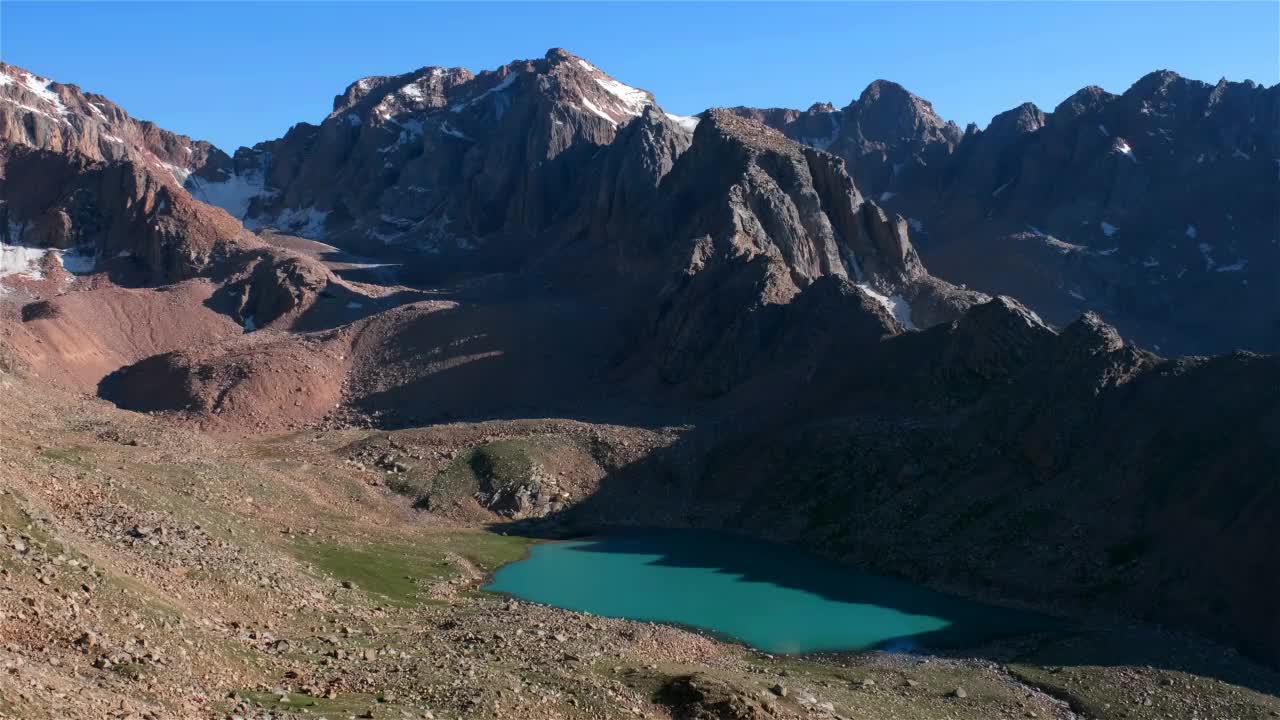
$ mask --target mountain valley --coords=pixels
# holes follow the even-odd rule
[[[1280,717],[1280,577],[1273,552],[1280,529],[1280,85],[1207,84],[1155,71],[1120,95],[1085,87],[1047,114],[1029,103],[963,130],[898,84],[876,80],[844,109],[713,108],[686,118],[567,50],[485,71],[436,67],[357,80],[335,97],[330,116],[232,154],[132,117],[107,98],[0,63],[0,718],[335,717],[713,718]],[[607,534],[620,528],[684,528],[737,533],[805,550],[837,564],[1056,619],[1062,628],[962,648],[777,655],[686,628],[552,608],[480,590],[490,573],[546,540]]]

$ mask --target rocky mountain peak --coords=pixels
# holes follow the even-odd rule
[[[554,47],[548,49],[544,55],[545,59],[554,63],[561,62],[568,62],[574,60],[581,59],[563,48],[558,47]]]
[[[444,107],[452,90],[457,87],[474,79],[474,75],[466,68],[447,68],[435,66],[427,66],[410,73],[394,76],[373,76],[362,78],[350,84],[342,94],[335,97],[331,118],[364,104],[367,99],[373,103],[382,117],[390,117],[396,114],[434,109]]]
[[[1118,331],[1094,311],[1086,311],[1077,320],[1066,327],[1061,334],[1062,341],[1076,352],[1091,355],[1113,353],[1123,348],[1125,344]]]
[[[938,116],[929,102],[911,93],[899,84],[885,80],[875,80],[867,86],[856,101],[844,110],[846,114],[855,116],[862,134],[870,139],[885,140],[900,138],[911,138],[946,127],[948,123]]]
[[[895,104],[913,103],[917,101],[928,104],[908,91],[905,87],[895,82],[882,79],[878,79],[871,82],[860,94],[856,102],[864,104],[872,104],[880,102]]]
[[[1090,85],[1079,90],[1059,104],[1051,114],[1055,122],[1065,122],[1080,116],[1100,110],[1117,97],[1098,86]]]
[[[1009,138],[1018,136],[1038,130],[1046,124],[1046,116],[1034,103],[1026,102],[1017,107],[999,114],[993,118],[985,133],[991,135],[1004,138]]]
[[[1134,96],[1148,99],[1168,94],[1172,88],[1189,84],[1204,85],[1197,81],[1187,80],[1172,70],[1163,69],[1148,73],[1134,83],[1123,95]]]

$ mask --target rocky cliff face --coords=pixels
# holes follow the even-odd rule
[[[937,118],[928,104],[889,82],[874,82],[854,103],[832,115],[833,136],[814,139],[808,125],[816,114],[772,111],[762,116],[791,137],[845,157],[856,183],[884,206],[907,217],[922,253],[938,276],[990,292],[1011,293],[1023,298],[1054,323],[1065,323],[1084,310],[1096,310],[1142,344],[1169,352],[1218,352],[1242,346],[1264,351],[1280,348],[1280,293],[1268,276],[1279,258],[1280,219],[1273,210],[1280,188],[1276,163],[1280,155],[1280,86],[1265,88],[1246,82],[1208,85],[1164,71],[1149,74],[1119,96],[1095,87],[1083,88],[1048,114],[1028,103],[995,117],[987,128],[961,131]]]
[[[212,175],[230,166],[230,158],[209,143],[167,131],[149,122],[136,120],[105,96],[84,92],[76,85],[59,83],[12,65],[0,63],[0,143],[7,147],[21,146],[103,162],[132,160],[159,172],[165,172],[182,184],[191,174]]]
[[[673,265],[660,294],[656,321],[661,376],[674,383],[690,379],[707,391],[722,392],[746,376],[753,361],[779,333],[778,324],[790,315],[776,309],[789,304],[822,277],[847,280],[876,305],[887,320],[883,332],[900,332],[954,314],[977,299],[930,278],[917,257],[903,219],[890,217],[872,202],[864,201],[838,158],[798,145],[778,132],[730,112],[714,110],[704,114],[688,151],[682,154],[662,183],[654,217],[661,219],[651,233]],[[911,301],[918,297],[929,310],[914,312]]]
[[[655,104],[651,93],[622,84],[588,62],[556,48],[538,60],[520,61],[475,75],[465,69],[430,67],[400,76],[361,78],[335,99],[333,113],[318,126],[299,124],[282,138],[236,152],[236,174],[222,180],[216,187],[259,188],[251,202],[223,206],[253,227],[265,225],[367,251],[390,247],[462,257],[482,252],[503,253],[548,227],[593,153],[614,140],[619,128]],[[215,203],[220,191],[206,188]]]

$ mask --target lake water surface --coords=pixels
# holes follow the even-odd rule
[[[793,548],[721,533],[687,530],[633,531],[590,539],[534,545],[528,558],[500,568],[485,589],[548,605],[605,616],[692,626],[772,653],[962,647],[995,638],[1047,629],[1048,619],[1029,613],[984,605],[897,580],[858,573]]]

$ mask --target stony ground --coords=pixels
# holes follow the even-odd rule
[[[571,424],[496,423],[431,430],[421,437],[440,447],[430,457],[408,458],[409,474],[385,451],[394,438],[358,430],[328,430],[246,440],[202,435],[0,371],[0,718],[566,718],[1204,718],[1280,718],[1275,676],[1219,649],[1139,629],[1102,628],[944,657],[875,653],[805,658],[771,657],[683,630],[544,608],[478,591],[488,571],[525,553],[528,540],[483,529],[483,524],[416,508],[412,493],[396,492],[396,476],[440,472],[480,443],[515,435],[555,434],[581,439],[590,463],[562,445],[544,458],[555,485],[553,500],[589,490],[597,460],[666,442],[663,433]],[[1145,647],[1158,641],[1170,647],[1161,657],[1198,657],[1198,663],[1095,662],[1106,642]],[[1171,668],[1203,668],[1200,675]]]

